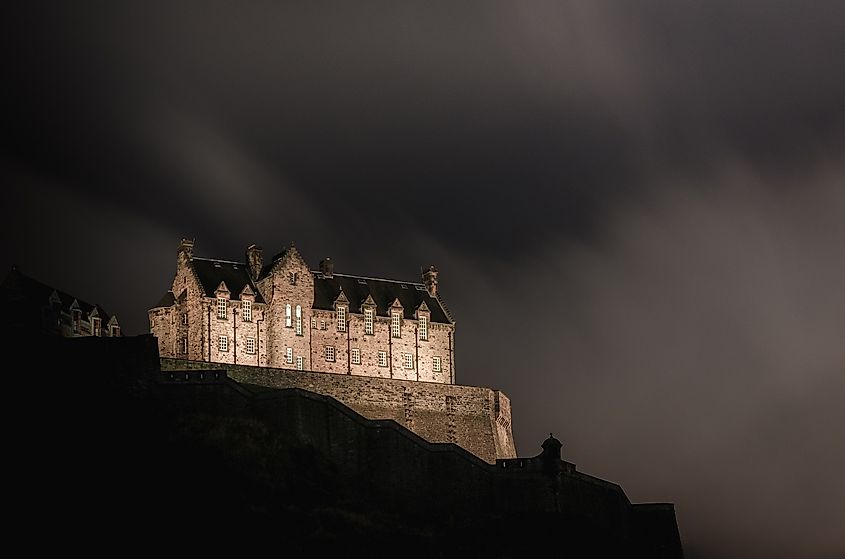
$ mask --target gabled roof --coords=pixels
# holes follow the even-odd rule
[[[19,305],[21,309],[28,307],[38,311],[43,307],[49,307],[51,298],[54,294],[58,296],[60,309],[66,313],[70,313],[71,307],[76,300],[82,316],[86,321],[90,315],[96,308],[98,317],[106,321],[112,316],[99,305],[90,303],[47,285],[24,274],[16,268],[12,268],[2,284],[3,298],[7,302]]]
[[[431,322],[452,323],[439,299],[430,295],[422,284],[333,273],[331,278],[324,277],[322,273],[315,271],[314,294],[314,309],[333,310],[335,301],[342,289],[349,301],[350,312],[361,313],[361,305],[370,295],[377,306],[377,316],[389,316],[390,307],[397,299],[402,306],[405,318],[413,319],[416,309],[424,302],[431,312]]]
[[[278,261],[284,257],[288,250],[287,248],[282,251],[276,254],[269,263],[265,264],[262,268],[259,274],[258,279],[260,280],[268,276],[274,265]]]
[[[244,263],[195,257],[190,261],[207,297],[213,297],[222,281],[230,291],[232,298],[237,298],[248,284],[255,294],[256,302],[261,303],[265,302],[260,292],[255,286],[250,276],[248,266]]]
[[[170,307],[175,303],[175,299],[174,295],[172,291],[168,290],[162,297],[157,304],[151,308],[159,308]]]

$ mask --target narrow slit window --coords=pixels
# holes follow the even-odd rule
[[[301,306],[297,304],[296,309],[296,325],[295,332],[297,336],[303,336],[302,325],[302,313]]]

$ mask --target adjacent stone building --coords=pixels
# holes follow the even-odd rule
[[[176,273],[170,289],[149,313],[151,331],[158,339],[161,356],[189,360],[451,384],[455,384],[454,341],[455,323],[439,295],[437,271],[432,265],[422,274],[422,283],[406,282],[335,273],[330,259],[322,260],[318,270],[311,270],[293,245],[264,264],[262,249],[254,245],[247,248],[244,262],[194,257],[194,241],[182,240],[177,253]]]
[[[26,275],[14,266],[0,285],[4,306],[8,313],[6,327],[19,328],[24,331],[46,333],[70,338],[87,336],[108,337],[121,337],[121,329],[117,317],[108,313],[98,304],[92,304],[65,292],[52,287]]]

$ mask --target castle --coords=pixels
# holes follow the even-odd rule
[[[150,331],[159,339],[160,356],[189,360],[454,384],[454,321],[440,298],[436,268],[431,266],[422,275],[422,284],[334,273],[332,259],[322,260],[319,270],[311,271],[293,244],[264,265],[261,248],[254,245],[247,248],[244,262],[194,257],[192,240],[182,240],[178,250],[176,272],[171,287],[157,305],[149,311]]]
[[[169,371],[222,370],[239,382],[271,388],[300,388],[333,398],[371,420],[391,419],[432,443],[454,443],[488,462],[517,456],[511,428],[510,399],[498,389],[456,385],[454,361],[454,320],[440,297],[437,270],[432,266],[423,272],[421,284],[335,273],[330,259],[322,260],[318,270],[311,270],[293,245],[265,264],[259,246],[248,246],[244,262],[194,257],[194,241],[183,239],[178,247],[176,273],[168,292],[149,312],[151,333],[157,338],[162,368]]]

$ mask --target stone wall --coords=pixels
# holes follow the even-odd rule
[[[369,419],[392,419],[430,442],[452,442],[491,464],[497,459],[516,457],[516,451],[512,435],[510,401],[503,392],[487,388],[405,380],[235,365],[161,358],[162,371],[223,369],[237,382],[275,388],[300,388],[334,398]]]

